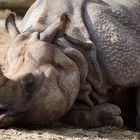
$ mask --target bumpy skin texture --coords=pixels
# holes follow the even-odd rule
[[[42,73],[44,73],[45,80],[40,89],[36,94],[33,94],[31,100],[29,100],[30,114],[22,118],[23,121],[27,119],[30,123],[29,116],[32,116],[32,123],[44,124],[59,118],[66,114],[62,119],[62,121],[80,127],[97,127],[107,125],[113,125],[121,127],[123,124],[120,108],[115,105],[104,103],[108,101],[108,92],[113,87],[117,88],[118,86],[125,87],[139,87],[140,83],[140,74],[139,70],[140,60],[139,56],[140,52],[139,46],[140,42],[140,10],[139,12],[140,4],[139,0],[87,0],[37,0],[31,7],[26,14],[21,24],[20,33],[17,29],[13,20],[7,20],[6,25],[9,32],[14,41],[11,48],[9,49],[7,57],[8,63],[8,68],[5,75],[12,80],[17,81],[24,79],[30,79],[29,73],[36,77],[41,77]],[[138,111],[137,123],[139,123],[139,107],[137,113]],[[37,69],[40,73],[35,73]],[[40,105],[43,100],[44,105]],[[137,106],[139,106],[139,101],[137,101]],[[21,108],[26,105],[22,104]],[[25,107],[28,111],[28,106]],[[38,109],[33,110],[34,107]],[[20,119],[17,120],[21,123]]]
[[[102,76],[101,78],[97,77],[100,81],[103,76],[103,80],[104,85],[102,86],[109,85],[114,85],[129,86],[127,87],[134,86],[139,86],[140,82],[139,77],[140,76],[139,69],[139,65],[140,61],[139,54],[140,35],[139,31],[140,25],[140,12],[139,10],[140,4],[138,0],[133,1],[131,0],[127,1],[123,0],[124,1],[115,0],[111,1],[111,0],[104,0],[95,1],[97,0],[89,1],[91,0],[74,1],[76,0],[70,1],[56,0],[52,2],[38,0],[27,13],[23,20],[22,32],[28,29],[34,29],[43,30],[44,26],[46,26],[50,24],[57,19],[61,12],[65,11],[70,15],[71,19],[71,29],[67,31],[67,34],[84,41],[92,41],[95,45],[97,52],[98,62],[102,70]],[[40,13],[35,13],[34,6],[38,12]],[[96,83],[101,85],[101,82]],[[94,81],[94,87],[96,86]]]
[[[75,0],[69,1],[64,0],[44,1],[38,0],[27,13],[23,21],[22,31],[26,31],[28,29],[35,30],[33,29],[43,30],[44,26],[48,25],[54,21],[62,11],[67,12],[70,16],[71,23],[70,26],[66,32],[71,37],[64,37],[64,39],[59,40],[58,45],[61,40],[61,44],[67,44],[76,49],[82,52],[88,63],[88,71],[86,79],[89,83],[89,86],[82,86],[87,84],[87,82],[83,82],[81,87],[86,87],[80,90],[78,98],[83,101],[85,101],[88,105],[92,105],[94,100],[94,102],[102,103],[106,101],[106,99],[98,97],[98,95],[94,94],[93,88],[99,93],[107,93],[110,88],[119,86],[124,87],[139,87],[140,83],[140,56],[139,58],[140,50],[140,9],[140,0],[121,0],[97,0]],[[41,12],[37,14],[39,18],[36,18],[36,13],[34,9],[35,7]],[[44,9],[40,10],[42,6]],[[89,98],[89,97],[93,97],[94,99]]]
[[[140,12],[139,10],[140,6],[140,2],[138,1],[127,1],[123,0],[121,1],[117,0],[113,1],[109,0],[106,0],[101,3],[99,1],[98,3],[90,2],[85,6],[85,17],[87,22],[87,29],[89,26],[89,32],[91,36],[91,38],[94,42],[96,46],[98,54],[99,62],[99,63],[103,63],[99,66],[103,67],[101,71],[106,71],[106,78],[110,84],[125,86],[129,87],[130,86],[139,86],[140,82],[140,78],[139,80],[140,74],[140,64],[139,66],[140,60],[140,56],[139,58],[140,52]]]

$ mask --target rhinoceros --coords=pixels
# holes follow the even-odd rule
[[[46,125],[55,121],[59,121],[79,127],[91,128],[109,125],[123,127],[123,121],[120,108],[118,102],[124,103],[125,97],[119,95],[124,95],[124,91],[118,89],[125,89],[126,95],[130,95],[134,98],[133,103],[135,109],[131,113],[136,112],[134,120],[137,128],[140,129],[140,90],[139,92],[140,81],[140,4],[139,0],[65,0],[36,0],[27,12],[21,24],[20,29],[16,26],[14,13],[10,13],[5,22],[6,28],[13,41],[7,53],[5,63],[1,72],[0,89],[0,127],[19,125],[19,126]],[[127,106],[132,106],[128,101]],[[130,91],[131,88],[135,89]]]

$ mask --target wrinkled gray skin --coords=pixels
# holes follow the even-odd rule
[[[17,124],[20,125],[43,125],[59,119],[64,122],[80,127],[97,127],[107,125],[111,125],[121,127],[123,126],[123,121],[121,115],[121,111],[119,107],[108,102],[113,102],[108,96],[112,88],[118,89],[118,87],[127,88],[134,87],[138,90],[136,94],[137,98],[135,106],[137,110],[136,123],[136,127],[140,129],[140,94],[139,96],[140,76],[140,4],[139,0],[85,0],[37,0],[30,8],[23,19],[20,30],[16,28],[14,15],[10,14],[6,21],[6,27],[13,41],[8,51],[4,74],[1,79],[0,98],[0,126],[3,127]]]

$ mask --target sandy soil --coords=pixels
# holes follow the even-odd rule
[[[140,132],[135,132],[128,130],[124,129],[120,129],[113,127],[102,127],[102,128],[86,130],[82,129],[78,129],[70,127],[62,126],[64,125],[57,127],[59,126],[55,125],[54,126],[40,129],[36,130],[25,129],[17,128],[1,129],[0,132],[0,140],[39,140],[140,140]]]
[[[57,125],[57,124],[52,126],[43,128],[36,130],[23,129],[19,128],[0,129],[0,140],[28,140],[26,139],[33,140],[76,140],[119,140],[140,140],[140,132],[136,132],[125,129],[126,128],[121,129],[110,127],[102,127],[104,128],[86,130],[82,129],[78,129],[62,125]],[[7,49],[10,43],[10,39],[8,35],[5,31],[3,27],[3,20],[0,20],[0,63],[3,63],[3,60]]]

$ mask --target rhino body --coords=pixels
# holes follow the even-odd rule
[[[29,28],[33,28],[36,30],[44,30],[48,26],[58,19],[58,18],[62,12],[66,12],[70,15],[71,21],[71,30],[66,32],[67,34],[78,39],[86,42],[87,41],[94,43],[95,47],[97,51],[98,62],[102,71],[102,79],[99,77],[102,82],[103,86],[112,85],[119,85],[127,87],[133,86],[139,86],[140,80],[138,77],[140,77],[139,52],[140,52],[139,48],[140,40],[139,36],[140,20],[139,18],[140,14],[139,10],[140,6],[139,1],[130,1],[132,0],[127,1],[123,0],[124,1],[112,1],[108,0],[102,1],[103,0],[97,1],[83,1],[85,0],[77,1],[67,1],[63,0],[59,1],[60,0],[51,2],[52,1],[37,1],[30,9],[25,16],[23,20],[21,31],[29,30]],[[101,85],[100,81],[96,81]],[[95,67],[91,69],[96,69]],[[94,85],[95,88],[95,82]]]
[[[137,128],[140,128],[140,94],[139,96],[140,74],[140,4],[139,0],[121,0],[123,1],[115,0],[70,0],[55,0],[51,1],[47,0],[36,0],[36,1],[27,12],[22,22],[20,30],[16,27],[13,14],[9,15],[6,21],[6,27],[13,40],[13,42],[7,53],[7,60],[5,66],[5,72],[2,83],[3,88],[0,92],[5,93],[0,95],[0,103],[10,104],[12,109],[7,111],[9,114],[2,117],[1,126],[16,124],[28,124],[43,125],[59,119],[66,123],[81,127],[97,127],[107,125],[113,125],[121,127],[123,125],[123,121],[121,117],[121,111],[118,106],[111,104],[112,103],[119,104],[111,99],[117,98],[114,95],[110,97],[110,92],[113,92],[120,87],[127,89],[132,87],[136,89],[136,92],[131,94],[134,98],[133,103],[137,111],[135,115]],[[130,106],[130,101],[128,101],[128,106]],[[2,116],[5,113],[3,110]],[[126,94],[128,99],[130,97]],[[3,101],[4,97],[6,101]]]

